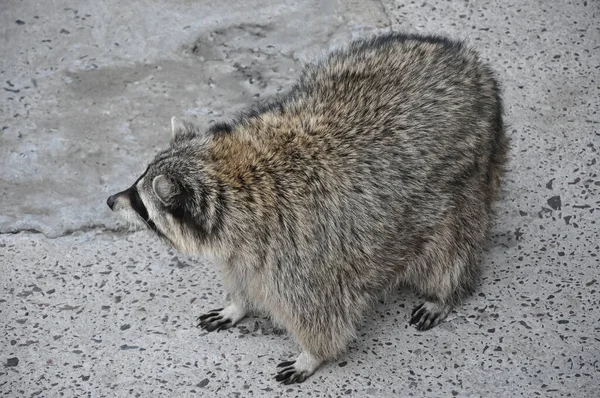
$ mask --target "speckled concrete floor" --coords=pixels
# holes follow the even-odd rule
[[[597,221],[600,210],[600,114],[600,4],[596,1],[412,2],[396,1],[245,1],[173,1],[163,5],[148,0],[124,4],[115,0],[100,2],[53,1],[52,5],[28,0],[2,4],[0,76],[0,272],[1,278],[0,315],[4,332],[0,338],[0,397],[232,396],[481,397],[600,397],[600,229]],[[255,100],[288,88],[304,62],[355,36],[391,27],[395,30],[443,33],[468,40],[496,70],[503,84],[512,145],[511,163],[498,213],[498,220],[484,258],[484,276],[478,291],[439,327],[421,334],[407,325],[409,312],[419,299],[402,290],[376,307],[345,357],[325,366],[301,386],[279,386],[273,379],[276,364],[297,354],[296,344],[262,317],[251,318],[229,331],[207,334],[194,328],[194,316],[226,301],[219,277],[208,261],[176,254],[143,232],[130,233],[104,207],[107,194],[128,185],[156,150],[168,142],[170,115],[184,115],[206,126]]]

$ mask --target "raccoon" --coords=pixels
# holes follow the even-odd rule
[[[148,228],[169,245],[185,253],[209,254],[216,257],[232,302],[224,308],[212,310],[198,317],[198,326],[208,331],[221,330],[237,324],[252,310],[267,314],[295,337],[303,350],[297,358],[279,364],[275,379],[286,384],[303,382],[323,363],[339,357],[354,338],[364,315],[385,290],[408,285],[426,300],[412,311],[409,322],[422,332],[438,325],[474,287],[479,273],[479,257],[493,218],[493,202],[497,199],[507,154],[508,140],[505,133],[500,88],[492,72],[465,43],[441,37],[392,33],[356,41],[306,68],[291,92],[254,108],[231,121],[214,124],[206,132],[187,122],[172,118],[172,140],[168,149],[160,152],[130,188],[107,198],[108,207],[128,220]]]

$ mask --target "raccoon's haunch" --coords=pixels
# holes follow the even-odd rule
[[[296,360],[281,363],[276,379],[286,384],[305,381],[319,366],[343,353],[365,314],[382,292],[400,284],[411,286],[428,300],[413,310],[409,321],[422,331],[436,326],[475,285],[479,271],[478,259],[492,221],[492,205],[498,196],[508,145],[503,123],[500,90],[491,70],[479,60],[476,53],[460,43],[444,38],[393,33],[355,42],[308,68],[288,94],[245,113],[232,122],[216,124],[205,134],[194,125],[173,119],[173,139],[169,148],[159,154],[130,189],[110,197],[109,207],[131,221],[148,227],[181,251],[212,254],[220,258],[221,271],[233,301],[230,305],[198,317],[199,326],[210,331],[232,327],[253,309],[264,312],[294,335],[304,350]]]

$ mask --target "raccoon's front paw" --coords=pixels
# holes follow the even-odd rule
[[[420,331],[426,331],[436,326],[445,319],[451,310],[450,306],[440,304],[432,302],[426,302],[413,309],[410,321],[410,325],[415,325],[416,329]]]
[[[212,310],[207,313],[202,315],[197,318],[198,323],[197,327],[198,327],[209,332],[216,330],[218,331],[227,329],[237,324],[240,320],[244,318],[246,314],[246,310],[234,304],[232,304],[225,308],[216,309]]]
[[[277,381],[287,385],[294,383],[303,383],[308,377],[312,375],[322,362],[306,352],[302,352],[295,361],[288,361],[280,363],[276,368],[280,368],[275,378]]]

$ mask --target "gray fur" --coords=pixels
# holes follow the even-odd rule
[[[288,383],[304,381],[323,362],[340,356],[354,337],[364,314],[383,291],[402,284],[413,288],[428,300],[414,310],[411,321],[422,331],[437,325],[474,287],[479,271],[478,259],[492,221],[492,204],[498,195],[508,144],[502,121],[502,106],[498,85],[490,69],[480,62],[476,53],[460,43],[437,37],[391,34],[355,42],[308,68],[289,94],[250,111],[231,123],[219,123],[204,134],[188,123],[173,121],[174,137],[170,147],[157,156],[134,187],[114,196],[113,210],[129,214],[133,206],[140,220],[167,242],[184,252],[212,254],[221,260],[221,270],[232,299],[231,306],[200,316],[200,326],[212,331],[234,325],[250,310],[262,311],[293,334],[304,350],[298,360],[283,363],[276,380]]]

